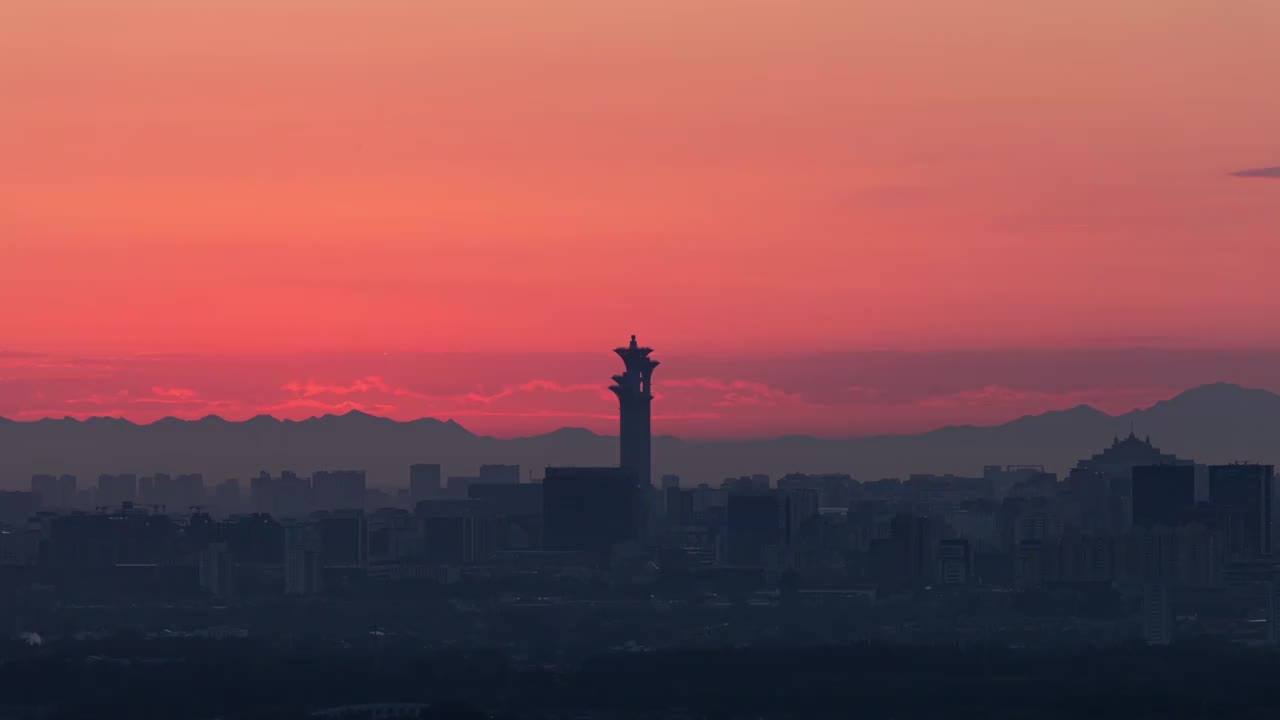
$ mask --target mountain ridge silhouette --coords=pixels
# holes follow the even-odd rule
[[[69,473],[79,475],[81,488],[90,486],[99,473],[202,472],[210,484],[232,476],[245,480],[264,470],[274,473],[287,469],[308,474],[320,469],[359,468],[368,470],[371,486],[404,487],[410,463],[441,462],[446,475],[474,475],[480,463],[518,463],[524,475],[539,475],[545,465],[608,465],[617,463],[617,437],[568,426],[530,437],[498,438],[473,433],[452,419],[422,418],[402,422],[354,410],[298,420],[279,419],[264,414],[238,422],[212,415],[192,420],[164,418],[143,425],[119,418],[46,418],[27,422],[0,418],[0,488],[23,489],[33,473]],[[664,472],[680,474],[687,485],[703,482],[717,485],[723,477],[761,472],[777,477],[790,472],[847,472],[863,480],[928,472],[979,475],[984,465],[1041,464],[1059,473],[1133,429],[1166,451],[1202,462],[1271,461],[1274,428],[1280,427],[1280,394],[1221,382],[1194,387],[1147,407],[1112,416],[1087,404],[1020,417],[995,426],[952,425],[916,434],[845,437],[790,435],[760,439],[697,440],[660,435],[654,437],[654,481]]]

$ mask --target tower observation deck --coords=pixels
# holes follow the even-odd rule
[[[629,346],[616,348],[615,351],[624,362],[625,369],[622,374],[613,376],[614,383],[609,389],[618,397],[620,409],[620,467],[632,476],[640,487],[651,486],[651,387],[652,375],[659,362],[648,358],[653,349],[638,346],[636,336],[632,334]]]

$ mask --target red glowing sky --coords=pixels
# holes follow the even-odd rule
[[[99,363],[113,372],[67,377],[0,366],[0,415],[116,413],[147,420],[156,410],[303,413],[340,407],[336,397],[397,416],[465,411],[476,395],[529,386],[486,404],[527,400],[477,423],[498,432],[536,431],[610,412],[536,380],[594,387],[614,369],[607,355],[583,367],[556,358],[613,347],[632,332],[675,358],[718,358],[749,351],[762,359],[749,367],[670,370],[669,404],[691,407],[671,430],[696,434],[876,431],[991,418],[971,409],[942,416],[912,400],[888,416],[856,393],[832,408],[775,409],[802,388],[774,383],[791,357],[826,357],[844,386],[875,393],[910,382],[1003,398],[1007,415],[1030,396],[1046,407],[1088,396],[1103,406],[1147,402],[1172,388],[1135,379],[1125,391],[1093,369],[1071,390],[997,377],[969,380],[942,364],[928,377],[886,371],[869,381],[829,354],[868,351],[1105,350],[1140,344],[1205,350],[1274,348],[1280,335],[1280,299],[1271,282],[1280,252],[1280,180],[1230,173],[1280,165],[1280,94],[1269,91],[1280,63],[1280,4],[1265,0],[858,1],[349,0],[41,0],[0,9],[0,349],[82,369]],[[448,390],[408,369],[335,361],[334,354],[417,358],[438,353],[497,353],[502,362],[421,362]],[[287,390],[293,383],[349,389],[371,377],[391,384],[389,399]],[[1181,380],[1203,382],[1233,375],[1226,365]],[[177,387],[213,404],[197,406],[163,394]],[[744,421],[749,404],[776,410]],[[138,353],[188,358],[158,364]],[[533,369],[512,358],[537,354]]]

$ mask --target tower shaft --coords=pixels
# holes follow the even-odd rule
[[[652,484],[651,471],[651,405],[652,397],[651,384],[653,371],[660,363],[649,358],[652,349],[638,346],[634,334],[628,346],[614,349],[624,363],[624,373],[613,376],[614,384],[609,388],[618,397],[620,413],[620,466],[633,477],[638,486],[647,487]]]

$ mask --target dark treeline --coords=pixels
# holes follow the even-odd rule
[[[98,718],[102,717],[291,718],[322,708],[373,702],[422,702],[438,709],[423,716],[527,718],[590,714],[595,717],[799,718],[804,717],[926,718],[939,716],[997,718],[1271,718],[1280,705],[1280,654],[1219,646],[1156,650],[1132,646],[1085,652],[885,648],[866,646],[806,650],[758,649],[622,654],[598,658],[568,672],[512,668],[500,653],[461,653],[414,657],[408,654],[283,652],[247,641],[216,642],[148,643],[148,648],[120,646],[111,655],[66,657],[44,649],[12,653],[0,669],[0,717]]]

